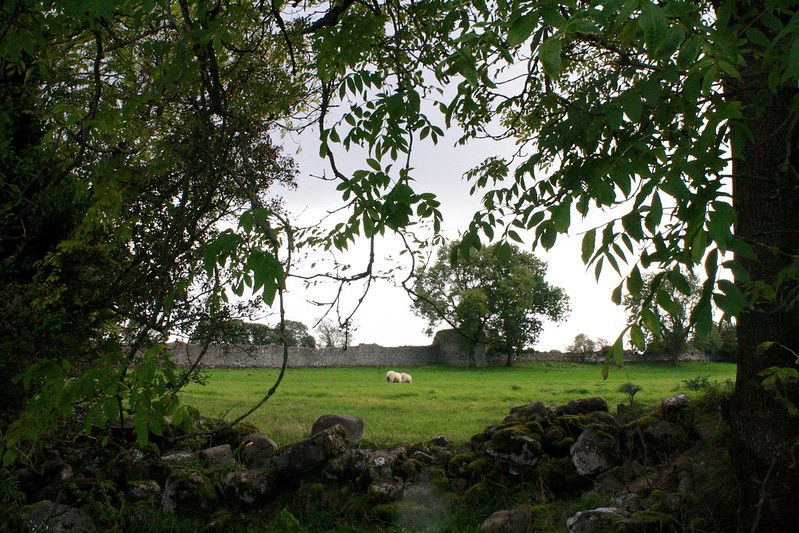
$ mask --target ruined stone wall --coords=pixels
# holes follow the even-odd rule
[[[345,350],[331,347],[321,348],[289,347],[288,366],[293,368],[308,367],[369,367],[402,368],[432,365],[469,366],[469,344],[451,333],[438,333],[433,344],[428,346],[413,346],[385,347],[375,344],[363,344],[349,347]],[[282,365],[283,347],[276,345],[257,346],[249,345],[219,345],[210,346],[202,359],[201,368],[278,368]],[[604,357],[599,354],[584,354],[553,351],[528,354],[516,358],[516,362],[546,362],[601,363]],[[202,351],[201,346],[174,342],[169,348],[177,364],[182,367],[191,366]],[[624,363],[647,362],[667,362],[629,351],[625,356]],[[475,351],[475,362],[477,366],[484,366],[495,359],[487,360],[484,345],[479,345]],[[693,350],[681,356],[679,360],[708,360],[706,356],[700,352]],[[504,362],[504,356],[499,356],[498,361]]]

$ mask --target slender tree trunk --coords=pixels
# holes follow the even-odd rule
[[[743,515],[749,529],[760,531],[794,531],[799,521],[799,472],[796,467],[799,456],[799,417],[789,416],[785,401],[799,406],[799,393],[795,384],[786,387],[781,401],[763,388],[760,372],[771,367],[796,367],[795,352],[799,352],[799,308],[789,301],[798,284],[792,281],[779,288],[777,302],[758,301],[755,308],[742,313],[737,322],[739,352],[735,392],[726,412],[733,431],[731,446],[733,461],[739,472],[743,497]],[[751,134],[740,153],[734,153],[733,180],[733,202],[739,215],[735,234],[754,247],[758,259],[750,261],[738,253],[734,259],[747,269],[752,282],[773,283],[779,272],[794,262],[799,250],[799,137],[796,111],[792,115],[788,107],[798,91],[796,87],[785,88],[776,94],[769,94],[766,88],[768,73],[762,71],[758,59],[749,55],[740,81],[728,84],[729,98],[742,102]],[[763,353],[758,353],[758,346],[767,341],[778,343]],[[748,286],[741,280],[737,280],[742,289]]]

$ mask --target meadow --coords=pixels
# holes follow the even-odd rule
[[[629,399],[617,389],[628,381],[643,388],[635,397],[636,402],[653,404],[679,391],[692,395],[684,380],[707,377],[711,383],[735,379],[735,364],[699,362],[678,365],[634,364],[612,369],[607,380],[603,380],[600,366],[562,363],[521,364],[512,368],[497,366],[475,369],[432,366],[397,370],[412,373],[413,384],[385,383],[385,368],[311,368],[289,369],[275,395],[247,420],[281,445],[306,437],[314,420],[322,414],[333,413],[358,415],[367,421],[363,440],[378,446],[427,440],[443,434],[456,443],[466,441],[472,435],[503,419],[512,407],[536,401],[552,405],[583,397],[598,396],[605,398],[613,412],[619,403],[626,403]],[[259,400],[272,385],[278,374],[276,369],[206,369],[207,385],[192,384],[181,395],[185,402],[198,408],[205,415],[231,419]]]

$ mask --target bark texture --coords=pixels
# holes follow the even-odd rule
[[[795,504],[799,489],[799,417],[790,416],[786,401],[799,406],[799,392],[795,384],[786,384],[779,397],[763,388],[760,372],[771,367],[795,367],[799,345],[799,310],[795,304],[797,283],[791,281],[780,286],[775,300],[761,299],[739,317],[737,331],[739,347],[736,388],[726,414],[732,427],[732,446],[745,497],[743,515],[748,527],[758,531],[792,531],[799,519],[799,507]],[[784,87],[776,93],[768,90],[768,71],[762,67],[760,58],[752,52],[747,55],[741,79],[728,86],[729,98],[742,102],[750,135],[742,149],[733,154],[733,202],[739,215],[735,233],[753,247],[757,255],[756,261],[736,254],[736,258],[747,270],[752,282],[774,283],[781,271],[796,261],[799,249],[799,114],[790,111],[791,100],[797,95],[797,87]],[[758,354],[758,346],[767,341],[779,343],[763,353]],[[742,289],[752,288],[743,280],[737,280]]]

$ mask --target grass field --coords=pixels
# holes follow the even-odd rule
[[[477,369],[438,367],[396,369],[412,373],[414,384],[385,383],[385,368],[365,368],[289,369],[277,393],[248,420],[281,445],[306,437],[314,420],[322,414],[335,413],[362,416],[366,422],[364,440],[381,446],[425,440],[444,434],[455,442],[466,441],[473,434],[502,419],[512,407],[535,401],[542,401],[549,405],[589,396],[601,396],[607,400],[612,410],[627,397],[617,389],[628,381],[642,387],[635,400],[642,403],[653,403],[680,390],[686,392],[683,380],[704,376],[719,382],[735,378],[735,365],[719,363],[687,363],[676,366],[641,364],[629,365],[621,369],[612,368],[608,380],[602,380],[601,368],[595,365],[549,364],[537,363],[508,368],[500,366]],[[184,401],[198,408],[205,415],[233,418],[260,399],[272,385],[279,371],[271,369],[208,370],[208,385],[191,385],[182,395]]]

